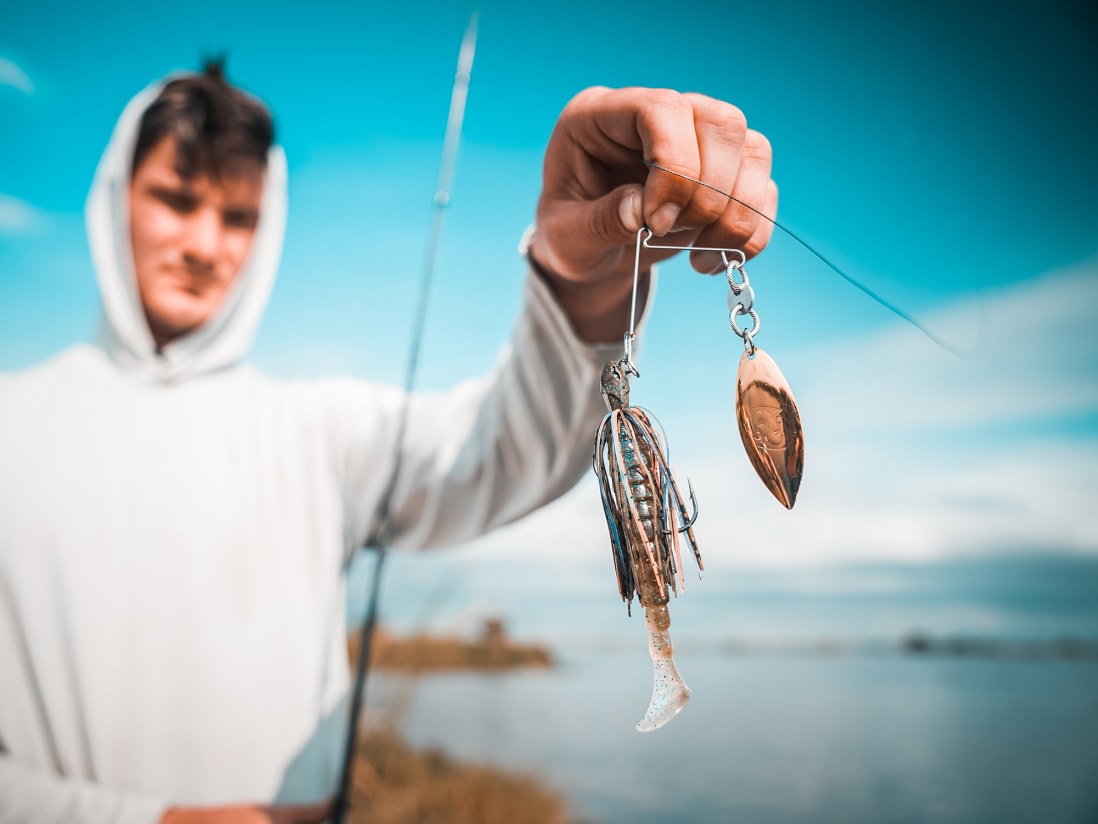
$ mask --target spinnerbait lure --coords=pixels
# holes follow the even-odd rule
[[[650,705],[635,729],[644,733],[662,727],[680,712],[692,694],[674,664],[668,601],[683,583],[680,541],[693,553],[699,572],[704,567],[692,528],[698,512],[692,486],[688,486],[693,512],[688,517],[679,486],[668,464],[666,445],[647,410],[629,404],[629,375],[640,377],[632,358],[641,248],[717,251],[722,255],[729,287],[729,318],[732,330],[745,342],[737,380],[736,419],[748,457],[766,486],[785,507],[792,508],[799,488],[803,461],[803,440],[799,415],[790,389],[774,362],[753,343],[760,324],[741,251],[730,249],[651,245],[652,232],[645,227],[637,232],[630,325],[624,337],[625,355],[621,360],[607,362],[601,377],[601,391],[608,410],[596,433],[593,463],[610,536],[620,594],[630,610],[635,595],[644,609],[654,681]],[[736,321],[741,315],[751,318],[751,327],[743,328]]]

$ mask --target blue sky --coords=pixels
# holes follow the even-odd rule
[[[732,422],[732,391],[740,345],[727,328],[723,285],[674,262],[664,267],[633,396],[659,416],[670,436],[675,466],[692,478],[703,507],[698,533],[711,569],[746,564],[804,565],[863,559],[922,560],[968,553],[1015,551],[1097,552],[1098,423],[1098,159],[1098,61],[1093,20],[1077,3],[903,2],[871,9],[859,2],[687,3],[668,16],[666,4],[557,2],[538,6],[485,0],[461,151],[422,358],[421,384],[435,389],[490,368],[517,306],[522,270],[514,248],[534,212],[543,148],[559,109],[584,85],[655,85],[703,92],[735,102],[772,141],[782,200],[779,218],[850,272],[971,354],[951,356],[847,285],[781,233],[750,269],[764,326],[758,341],[782,367],[798,398],[806,428],[806,474],[795,512],[781,510],[751,475]],[[123,106],[137,90],[169,70],[194,67],[205,54],[227,52],[229,77],[269,101],[290,163],[290,220],[280,280],[253,355],[259,366],[280,377],[344,372],[379,380],[400,381],[456,56],[468,10],[462,3],[388,4],[313,3],[306,14],[288,4],[199,1],[182,8],[135,2],[112,3],[110,12],[79,4],[19,4],[0,13],[0,369],[24,368],[92,332],[99,311],[81,213],[96,161]],[[516,544],[546,546],[600,566],[609,563],[597,494],[589,480],[548,513],[487,539],[476,552],[502,558]]]

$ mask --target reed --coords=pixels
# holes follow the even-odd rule
[[[364,733],[353,769],[350,821],[354,824],[559,824],[573,824],[564,797],[536,776],[510,772],[484,765],[459,762],[437,749],[413,750],[394,729],[377,729]]]

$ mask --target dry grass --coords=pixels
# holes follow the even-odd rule
[[[438,749],[414,750],[392,728],[363,731],[353,771],[350,816],[351,824],[573,824],[564,797],[536,776],[510,772],[490,766],[458,762]],[[371,668],[415,675],[454,670],[499,671],[515,668],[552,666],[551,654],[544,646],[517,644],[508,638],[501,620],[489,620],[484,623],[480,636],[474,640],[418,634],[408,637],[395,636],[379,626],[373,640]],[[358,637],[353,635],[348,642],[352,666],[358,655]]]
[[[528,667],[545,668],[552,666],[552,656],[546,648],[538,645],[516,643],[508,637],[501,621],[489,619],[483,626],[480,636],[473,640],[454,637],[433,636],[422,633],[407,637],[395,636],[380,626],[376,631],[373,642],[371,668],[414,674],[461,670],[494,671]],[[358,639],[354,635],[350,640],[349,651],[352,663],[357,657]]]
[[[511,773],[487,766],[459,763],[438,750],[414,750],[393,730],[377,730],[364,734],[354,768],[350,819],[353,824],[536,824],[569,824],[571,820],[563,797],[533,776]]]

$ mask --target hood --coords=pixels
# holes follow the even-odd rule
[[[140,302],[132,254],[128,196],[132,159],[141,117],[166,83],[182,75],[173,74],[141,91],[124,109],[98,166],[86,206],[86,220],[89,242],[100,290],[103,313],[99,333],[100,343],[121,368],[145,380],[161,383],[176,382],[221,369],[239,362],[250,349],[264,312],[273,285],[282,248],[287,206],[285,157],[281,147],[273,146],[269,152],[259,222],[249,257],[219,307],[203,325],[157,350]]]

